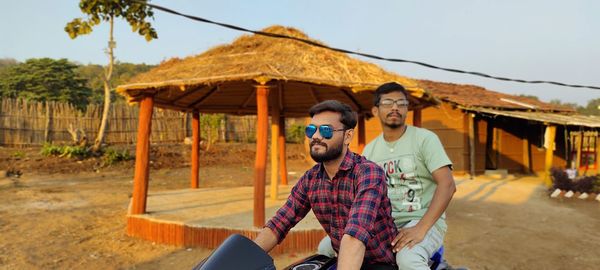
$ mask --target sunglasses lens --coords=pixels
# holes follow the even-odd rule
[[[329,126],[325,125],[323,125],[319,127],[319,131],[322,137],[326,139],[328,139],[332,138],[333,134],[333,128]]]
[[[305,133],[308,138],[312,138],[315,133],[316,133],[317,129],[318,128],[314,125],[307,125],[305,129]]]

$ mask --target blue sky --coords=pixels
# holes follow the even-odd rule
[[[532,80],[550,80],[568,83],[600,86],[600,1],[527,0],[486,1],[482,0],[423,1],[232,1],[154,0],[153,3],[205,18],[258,30],[274,24],[296,27],[310,36],[331,46],[389,57],[421,61],[440,66],[480,72],[501,76]],[[82,16],[76,0],[45,1],[41,0],[0,0],[0,58],[14,58],[20,61],[36,57],[66,58],[81,63],[105,64],[107,60],[103,52],[107,43],[108,25],[98,26],[92,34],[71,40],[63,29],[66,23],[74,18]],[[196,22],[155,10],[154,24],[160,38],[149,43],[131,31],[127,23],[119,21],[116,25],[116,56],[119,61],[126,62],[155,64],[172,57],[183,57],[200,53],[214,46],[234,40],[242,33],[216,26]],[[545,101],[554,99],[586,105],[588,100],[600,97],[600,90],[578,89],[546,85],[535,85],[505,82],[434,70],[414,65],[367,60],[404,76],[448,82],[479,85],[498,92],[534,95]]]

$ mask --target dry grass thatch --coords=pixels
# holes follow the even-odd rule
[[[134,77],[129,84],[120,86],[116,89],[135,103],[136,97],[147,92],[160,92],[164,90],[174,90],[185,91],[230,83],[241,83],[253,84],[265,82],[278,84],[292,82],[324,87],[349,90],[354,93],[366,90],[372,90],[382,83],[390,81],[395,81],[405,86],[413,96],[424,104],[435,102],[415,81],[386,71],[374,64],[352,58],[345,54],[305,44],[297,41],[267,37],[258,35],[243,35],[230,44],[215,47],[201,54],[182,59],[174,58],[164,62],[150,71]],[[271,26],[262,31],[291,36],[304,39],[309,39],[306,34],[296,29],[280,26]],[[182,102],[172,105],[186,109]],[[285,91],[294,91],[293,87],[287,87]],[[176,93],[168,96],[177,96]]]

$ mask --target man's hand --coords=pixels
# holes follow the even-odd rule
[[[418,224],[416,226],[412,227],[399,229],[399,233],[392,242],[393,252],[398,252],[407,245],[409,249],[411,248],[423,240],[427,232],[423,227]]]

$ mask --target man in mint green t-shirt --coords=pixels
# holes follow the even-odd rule
[[[394,251],[398,253],[396,259],[400,269],[428,269],[427,260],[441,247],[447,227],[444,213],[456,189],[451,172],[451,163],[439,139],[436,134],[426,129],[406,125],[405,120],[408,113],[409,102],[407,93],[401,85],[392,82],[381,85],[375,92],[373,114],[380,119],[383,132],[365,147],[363,154],[368,159],[383,167],[386,174],[388,189],[388,193],[392,206],[392,215],[396,225],[399,229],[399,233],[392,243]]]

